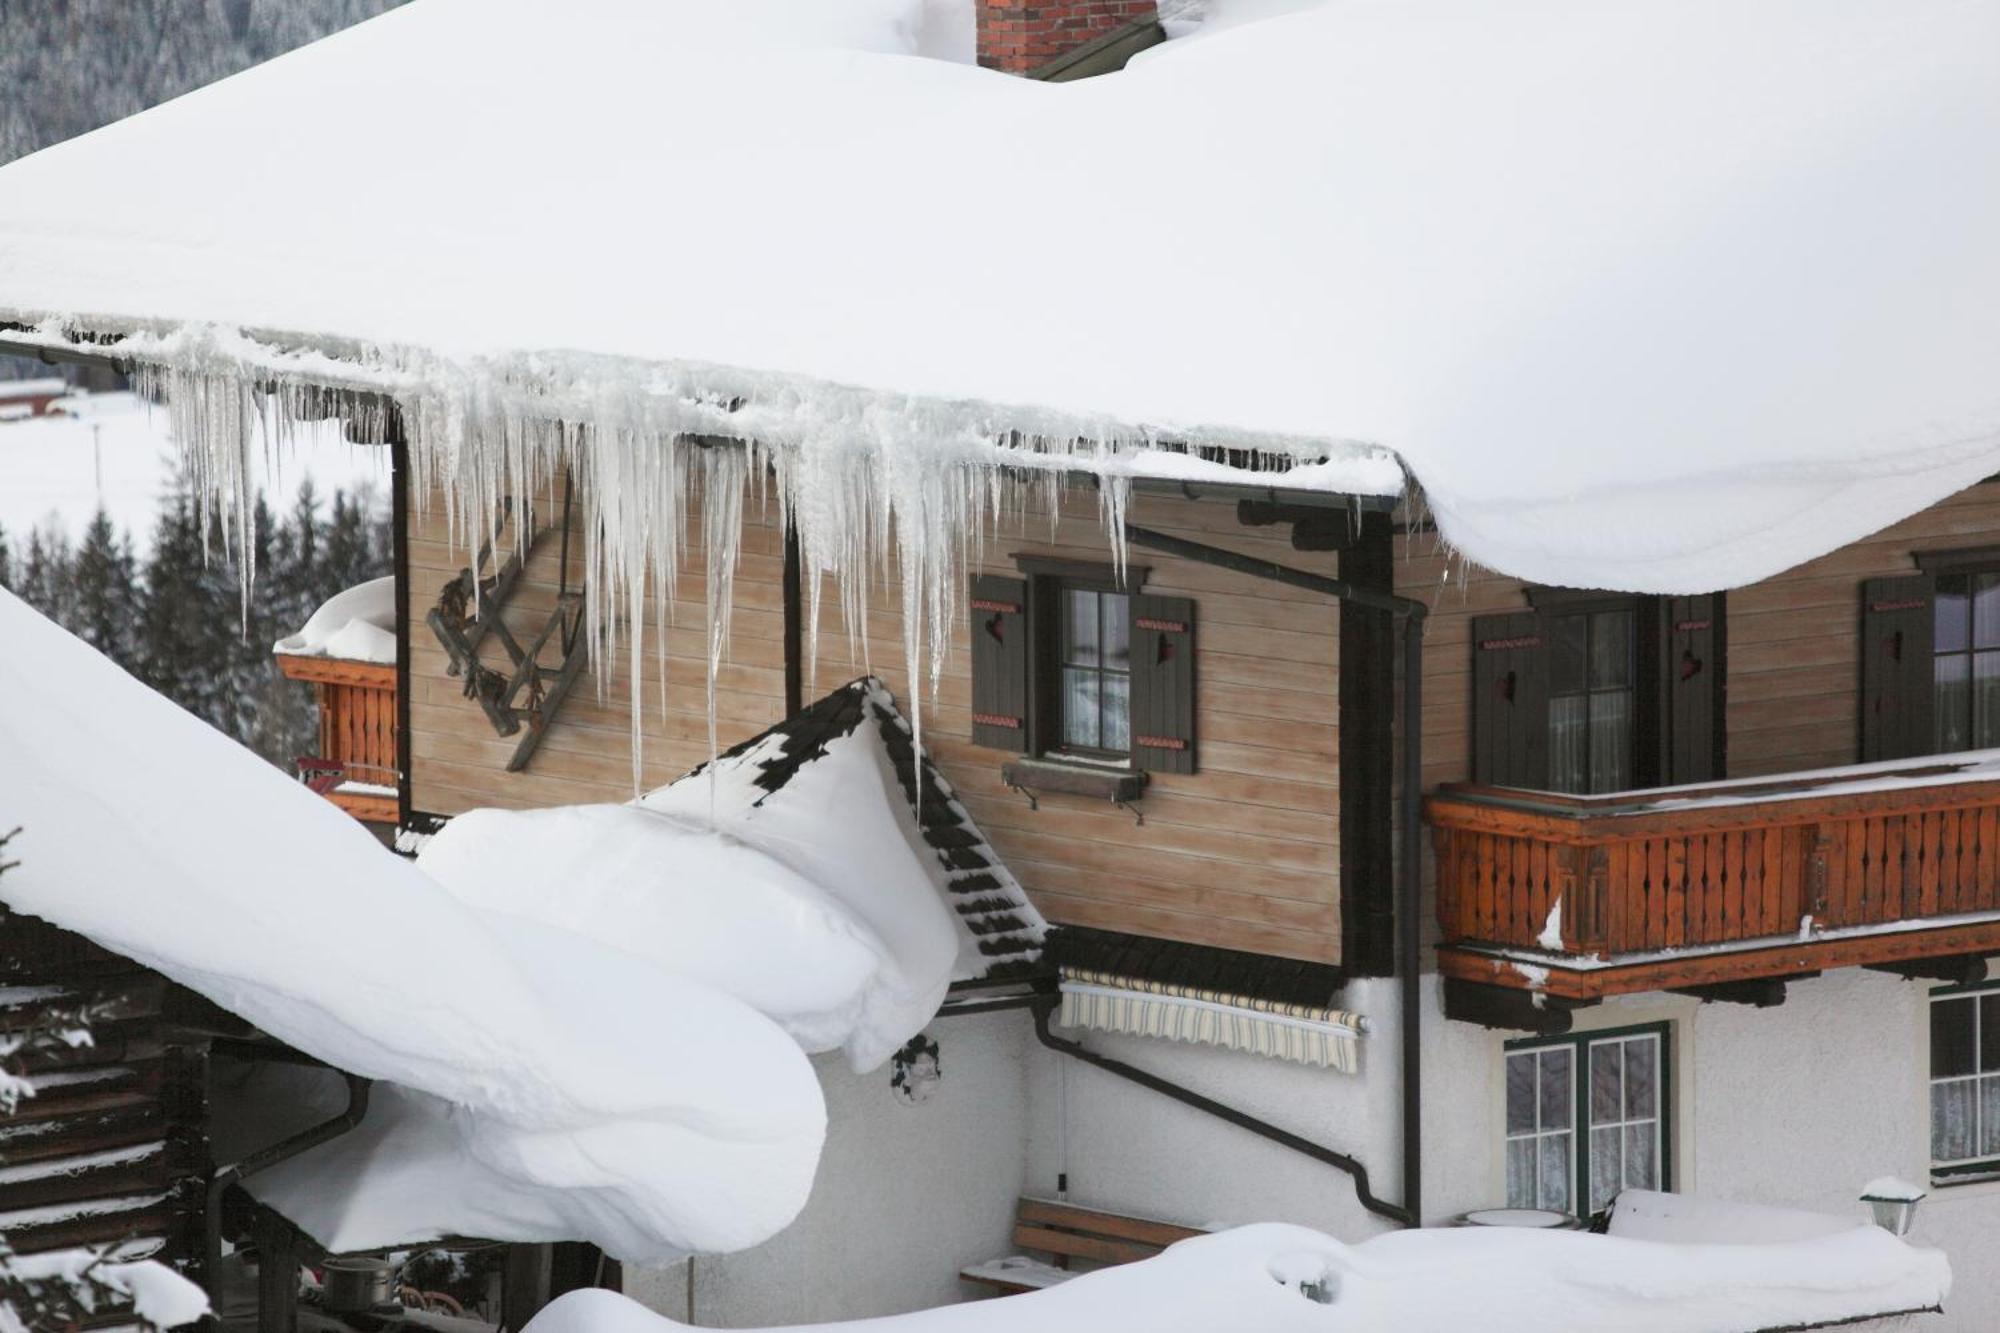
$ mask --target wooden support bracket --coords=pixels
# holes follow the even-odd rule
[[[1490,1028],[1552,1036],[1568,1032],[1573,1025],[1573,1010],[1597,1004],[1597,1000],[1577,1001],[1516,988],[1491,985],[1447,976],[1442,980],[1445,1017]]]
[[[1914,959],[1867,965],[1868,969],[1910,980],[1927,980],[1967,986],[1982,984],[1988,977],[1988,961],[1984,955],[1960,955],[1956,956]]]
[[[1806,972],[1780,977],[1766,977],[1672,988],[1674,993],[1691,996],[1705,1003],[1716,1002],[1742,1004],[1762,1008],[1778,1007],[1787,999],[1787,982],[1817,977],[1818,972]]]

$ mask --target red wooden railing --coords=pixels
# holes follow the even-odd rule
[[[1466,784],[1442,787],[1425,803],[1437,860],[1437,915],[1446,941],[1605,959],[1630,954],[1790,937],[2000,910],[2000,777],[1980,762],[1941,761],[1899,768],[1875,765],[1752,783],[1580,798]],[[1551,932],[1551,913],[1559,899],[1563,909]]]
[[[358,819],[370,822],[393,822],[398,818],[396,789],[400,771],[397,749],[397,681],[395,665],[332,658],[278,654],[279,669],[289,678],[313,683],[317,692],[320,712],[320,750],[315,763],[301,763],[302,776],[336,804]]]

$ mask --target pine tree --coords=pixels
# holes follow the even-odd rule
[[[12,562],[10,549],[4,525],[0,525],[0,587],[12,588],[11,568]]]
[[[176,488],[162,509],[146,568],[144,605],[140,620],[138,655],[140,677],[153,688],[224,732],[238,737],[236,706],[232,703],[231,669],[240,622],[240,603],[233,573],[220,559],[220,542],[212,543],[216,563],[207,562],[194,501],[184,486]]]
[[[108,516],[101,507],[96,512],[75,555],[71,575],[71,630],[130,672],[139,665],[138,646],[142,598],[136,583],[135,563],[128,535],[122,542],[115,536]]]
[[[57,523],[50,521],[31,530],[21,570],[19,594],[45,616],[68,628],[71,623],[71,553],[68,538]]]

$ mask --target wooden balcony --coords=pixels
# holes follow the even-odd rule
[[[395,665],[280,653],[275,657],[280,670],[288,678],[313,683],[318,697],[320,721],[319,755],[299,759],[300,778],[356,819],[373,823],[394,823],[398,817],[397,789],[400,772],[397,751],[397,673]]]
[[[1443,786],[1425,802],[1436,853],[1441,972],[1448,978],[1537,991],[1549,997],[1585,1002],[1624,992],[1728,986],[1852,965],[1889,966],[1915,974],[1953,975],[1924,964],[2000,951],[2000,750],[1923,761],[1901,761],[1702,786],[1584,797],[1469,785]]]

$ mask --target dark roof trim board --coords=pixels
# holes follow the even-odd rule
[[[1143,981],[1216,991],[1261,1000],[1319,1008],[1329,1007],[1349,978],[1344,969],[1332,965],[1068,925],[1052,928],[1047,940],[1046,961],[1055,968],[1089,970]]]

